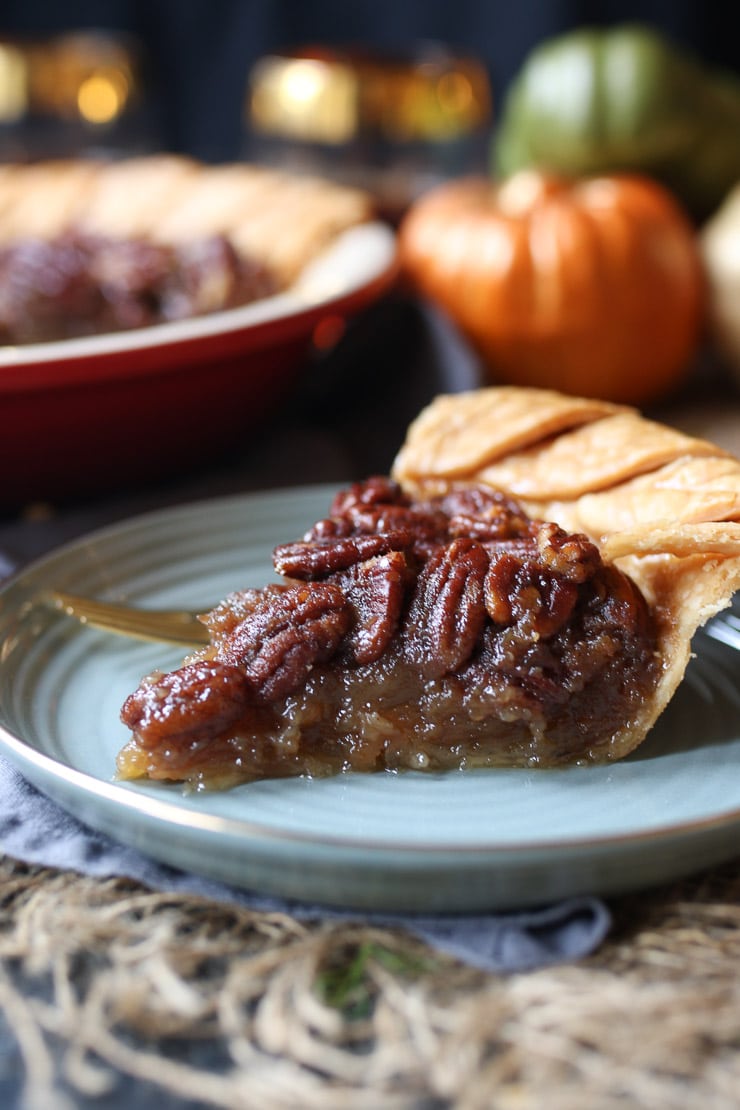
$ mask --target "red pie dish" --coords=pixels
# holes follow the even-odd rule
[[[174,475],[206,456],[217,458],[227,452],[276,408],[309,364],[311,350],[324,347],[347,323],[390,289],[396,276],[396,245],[393,231],[360,208],[342,214],[342,226],[322,227],[322,238],[303,243],[291,231],[291,222],[301,222],[302,201],[285,203],[280,235],[277,228],[263,250],[278,289],[242,305],[195,316],[100,332],[63,338],[44,335],[44,341],[9,342],[14,333],[6,328],[0,344],[0,464],[4,475],[0,507],[11,510],[32,501],[76,498]],[[227,206],[226,186],[235,188],[234,176],[254,172],[242,167],[224,167],[205,213],[198,197],[200,229],[192,226],[185,203],[177,220],[171,219],[173,237],[227,235],[219,223]],[[59,223],[28,231],[24,222],[45,211],[41,196],[29,212],[25,197],[17,205],[17,226],[10,226],[0,202],[0,249],[34,235],[48,248],[67,226]],[[118,198],[103,233],[115,240],[142,235],[139,218],[119,209]],[[20,319],[19,334],[45,334],[32,322],[28,329]],[[164,160],[155,167],[141,166],[137,172],[167,169],[173,160]],[[297,246],[289,258],[280,245],[281,239]],[[61,205],[64,189],[53,189],[55,201]],[[254,257],[261,264],[262,242],[257,242]],[[280,209],[274,195],[264,203]],[[4,178],[0,173],[0,201]]]

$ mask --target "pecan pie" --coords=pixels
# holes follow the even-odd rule
[[[149,675],[125,702],[121,717],[133,734],[118,759],[119,775],[181,781],[210,788],[265,777],[406,768],[430,770],[493,765],[538,766],[617,759],[641,742],[682,678],[695,628],[729,601],[740,577],[740,464],[711,445],[646,420],[630,409],[538,391],[495,388],[437,400],[412,426],[390,477],[374,477],[337,494],[327,514],[300,539],[274,548],[274,565],[281,582],[235,593],[203,617],[211,642],[172,673]]]
[[[161,155],[106,163],[83,160],[0,166],[0,343],[26,343],[125,329],[191,317],[245,304],[288,288],[306,267],[339,233],[371,217],[369,196],[327,181],[244,164],[206,166],[185,158]]]

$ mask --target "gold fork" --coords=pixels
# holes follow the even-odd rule
[[[195,646],[209,642],[209,633],[195,612],[179,610],[147,610],[54,590],[45,594],[43,600],[52,607],[84,624],[115,633],[144,640]]]

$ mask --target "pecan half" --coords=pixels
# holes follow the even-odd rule
[[[355,623],[345,642],[344,646],[351,660],[358,665],[368,664],[380,658],[390,643],[397,629],[404,603],[406,588],[410,573],[407,558],[403,552],[392,552],[353,566],[341,580],[348,600],[354,612]]]
[[[252,611],[218,647],[217,656],[220,660],[242,667],[256,699],[263,702],[268,702],[285,696],[304,682],[314,664],[332,657],[350,627],[352,619],[351,609],[340,587],[329,584],[300,584],[266,596],[262,604]]]
[[[419,575],[416,590],[409,611],[406,626],[406,655],[429,677],[439,677],[460,667],[470,656],[483,629],[486,613],[484,601],[484,583],[488,567],[488,554],[482,545],[471,539],[458,539],[433,553]]]
[[[402,506],[377,506],[356,514],[352,519],[355,533],[388,532],[405,529],[409,534],[409,543],[421,557],[435,546],[449,541],[448,519],[441,511],[414,509]]]
[[[578,585],[559,574],[548,573],[536,559],[507,551],[498,551],[491,554],[489,569],[485,581],[485,607],[494,624],[506,626],[515,623],[521,626],[522,632],[535,639],[552,637],[569,618],[578,600]]]
[[[535,524],[524,513],[521,507],[501,493],[480,486],[467,489],[454,490],[441,499],[441,506],[449,519],[448,527],[450,536],[469,536],[483,541],[526,540],[534,534]]]
[[[574,582],[581,583],[592,577],[601,563],[601,557],[598,548],[582,534],[568,534],[555,523],[545,523],[538,527],[536,538],[537,550],[544,566]]]
[[[310,542],[349,536],[353,533],[353,525],[349,519],[328,517],[318,521],[303,535],[303,542]]]
[[[379,534],[329,538],[309,542],[303,541],[278,546],[273,553],[273,564],[278,573],[287,577],[308,580],[323,578],[370,558],[395,550],[402,550],[413,543],[413,535],[407,528]]]
[[[280,592],[286,588],[280,584],[272,584],[259,589],[251,588],[233,592],[212,609],[199,618],[208,629],[213,643],[217,644],[231,634],[234,630],[250,613],[263,604],[266,597]]]
[[[251,699],[250,690],[243,671],[229,663],[213,660],[198,660],[172,672],[146,680],[126,700],[121,711],[121,721],[134,731],[144,748],[155,748],[161,745],[180,744],[190,739],[208,740],[221,733],[238,719]]]
[[[352,516],[355,512],[376,504],[409,504],[399,484],[387,476],[372,476],[364,481],[352,484],[349,488],[338,493],[331,504],[330,513],[332,517]]]

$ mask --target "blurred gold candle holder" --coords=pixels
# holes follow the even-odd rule
[[[388,57],[365,51],[309,48],[262,57],[249,74],[245,118],[251,157],[329,176],[373,191],[384,214],[397,219],[415,196],[438,181],[460,173],[477,171],[485,165],[488,137],[492,123],[492,88],[484,65],[474,58],[457,56],[440,46],[421,46],[406,58]]]
[[[8,161],[75,156],[87,153],[123,154],[148,149],[152,144],[145,117],[146,103],[141,52],[137,43],[127,36],[110,33],[80,31],[41,40],[0,40],[0,160]]]

